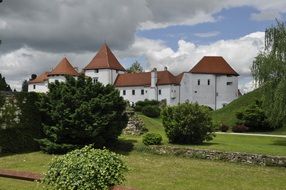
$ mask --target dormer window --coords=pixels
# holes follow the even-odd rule
[[[97,73],[100,71],[97,69],[95,69],[94,72]]]

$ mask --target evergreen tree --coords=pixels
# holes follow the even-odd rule
[[[1,73],[0,75],[0,91],[12,91],[10,87],[6,82],[5,77],[2,77]]]
[[[263,105],[264,109],[272,127],[275,128],[286,126],[286,28],[284,23],[277,21],[277,25],[266,29],[265,34],[265,50],[258,55],[255,59],[252,66],[252,73],[259,86],[263,86],[263,97],[264,101]]]
[[[137,61],[133,63],[130,68],[127,69],[127,72],[130,73],[139,73],[143,71],[143,69],[139,62]]]
[[[89,144],[93,144],[97,147],[107,146],[116,141],[122,130],[127,124],[128,118],[125,112],[126,107],[126,103],[120,95],[118,90],[115,89],[113,85],[107,85],[105,86],[100,83],[93,83],[91,79],[81,76],[76,79],[72,77],[67,77],[67,81],[64,83],[57,82],[49,84],[49,91],[47,94],[43,94],[39,106],[44,115],[43,128],[46,138],[39,140],[42,150],[43,150],[49,153],[61,153]]]
[[[28,81],[26,80],[24,80],[22,84],[22,92],[28,92]]]

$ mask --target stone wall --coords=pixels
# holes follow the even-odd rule
[[[236,152],[226,152],[213,150],[201,149],[195,149],[182,147],[164,146],[149,146],[150,151],[153,153],[160,154],[177,155],[191,158],[195,158],[211,160],[220,160],[230,162],[242,163],[256,165],[267,166],[271,166],[286,167],[286,157],[284,156],[271,156],[267,155],[255,154]]]
[[[129,120],[126,128],[124,129],[123,130],[123,134],[130,135],[140,135],[148,131],[144,126],[144,123],[142,119],[140,119],[138,115],[134,112],[128,112]]]

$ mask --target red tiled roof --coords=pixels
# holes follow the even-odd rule
[[[49,72],[46,72],[42,73],[42,74],[38,76],[34,79],[28,82],[31,84],[36,83],[41,83],[47,80],[48,80],[48,76]]]
[[[91,61],[84,69],[84,70],[103,69],[111,69],[125,71],[124,67],[121,65],[110,49],[107,45],[108,44],[103,44],[100,49],[96,55]]]
[[[182,73],[176,76],[176,79],[178,83],[180,83],[183,77],[184,73],[183,71]]]
[[[151,84],[151,72],[144,72],[140,73],[131,73],[119,74],[115,82],[115,86],[117,87],[136,86],[150,86]],[[162,85],[175,84],[175,85],[179,84],[177,81],[176,77],[168,71],[158,71],[157,74],[157,85]]]
[[[60,62],[48,75],[48,76],[57,75],[65,75],[78,76],[79,74],[75,69],[70,63],[67,59],[66,57],[64,58],[63,58]]]
[[[189,71],[192,73],[211,74],[220,74],[233,75],[238,76],[239,74],[225,61],[223,57],[219,56],[205,56]]]

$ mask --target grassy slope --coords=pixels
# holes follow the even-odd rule
[[[226,106],[220,109],[213,112],[212,115],[213,120],[217,122],[221,123],[221,122],[227,125],[231,126],[235,125],[236,119],[235,115],[237,111],[240,111],[247,107],[249,105],[253,103],[256,99],[260,99],[261,97],[261,91],[262,90],[258,89],[246,94],[235,100]]]
[[[204,190],[217,189],[231,189],[235,190],[246,189],[252,190],[259,189],[263,190],[272,189],[283,189],[285,186],[286,173],[284,168],[251,166],[215,161],[200,160],[177,157],[153,155],[145,153],[140,153],[133,151],[123,158],[131,169],[127,174],[127,180],[124,185],[135,187],[141,190],[153,190],[176,189],[200,189]],[[47,161],[51,160],[52,156],[38,152],[32,153],[0,157],[0,167],[15,169],[22,169],[30,171],[45,171],[47,167]],[[43,190],[39,184],[35,183],[9,179],[0,178],[0,190]]]

